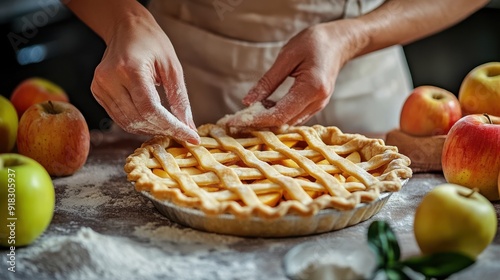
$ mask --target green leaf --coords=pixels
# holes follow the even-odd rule
[[[426,256],[413,257],[402,261],[402,264],[407,266],[416,271],[421,273],[427,277],[432,278],[443,279],[448,277],[452,274],[464,269],[470,266],[475,263],[475,260],[461,253],[449,252],[444,253],[437,253]]]
[[[368,231],[368,243],[370,247],[375,253],[377,257],[378,267],[382,267],[387,268],[394,266],[398,261],[400,257],[400,250],[398,242],[395,234],[388,223],[384,221],[375,221],[370,224]]]

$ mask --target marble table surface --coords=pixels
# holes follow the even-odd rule
[[[425,194],[435,186],[445,182],[441,173],[419,173],[414,175],[400,192],[394,193],[382,209],[369,220],[341,230],[308,236],[280,238],[247,238],[209,233],[187,228],[168,220],[155,209],[152,203],[138,193],[127,180],[123,167],[127,156],[145,140],[141,137],[105,132],[93,132],[91,152],[85,166],[72,176],[53,179],[56,191],[56,207],[52,221],[45,233],[32,244],[15,250],[15,272],[8,271],[9,250],[0,249],[0,279],[86,279],[300,279],[305,275],[295,266],[295,274],[291,274],[287,255],[293,248],[309,248],[309,253],[303,256],[302,265],[332,262],[334,253],[344,255],[347,260],[352,253],[363,266],[359,253],[367,251],[366,229],[374,219],[388,221],[398,238],[403,258],[420,254],[413,233],[413,217],[417,206]],[[500,233],[497,234],[493,242],[479,257],[474,265],[452,276],[451,279],[495,279],[500,273]],[[500,203],[494,203],[496,210],[500,214]]]

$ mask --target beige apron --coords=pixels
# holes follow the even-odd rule
[[[383,0],[320,0],[250,0],[152,0],[149,5],[149,9],[171,40],[183,67],[186,83],[195,121],[197,125],[216,121],[227,114],[231,114],[243,108],[241,100],[261,76],[270,68],[282,46],[293,36],[306,27],[319,23],[349,17],[354,17],[367,12],[379,6]],[[400,46],[395,46],[351,60],[341,71],[336,81],[335,90],[327,107],[312,118],[307,124],[335,125],[345,131],[365,133],[384,132],[397,127],[401,106],[412,87],[404,55]],[[283,84],[270,98],[274,100],[286,93],[293,82],[293,78],[288,78]]]

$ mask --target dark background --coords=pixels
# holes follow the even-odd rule
[[[94,69],[99,62],[105,47],[101,39],[63,7],[57,6],[58,0],[0,0],[0,69],[1,73],[0,86],[0,93],[8,98],[18,83],[27,78],[37,76],[51,80],[65,89],[71,101],[84,114],[91,129],[106,129],[109,125],[107,114],[92,97],[90,86]],[[453,27],[404,47],[413,81],[414,86],[428,84],[438,86],[457,94],[461,81],[472,68],[486,62],[500,60],[500,1],[492,1],[489,5]],[[32,25],[30,30],[26,28],[28,24]]]

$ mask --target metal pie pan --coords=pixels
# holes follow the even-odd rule
[[[277,219],[268,220],[257,217],[245,219],[237,219],[233,214],[223,214],[215,216],[209,216],[197,209],[178,206],[169,201],[156,199],[147,191],[142,191],[141,194],[152,201],[157,210],[168,219],[184,226],[207,232],[229,235],[247,237],[267,237],[265,238],[302,236],[316,234],[338,230],[354,225],[367,220],[380,211],[389,199],[393,193],[389,192],[381,193],[378,199],[369,203],[362,203],[350,210],[323,209],[313,216],[286,215]],[[405,180],[403,184],[409,180]]]

